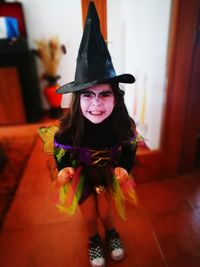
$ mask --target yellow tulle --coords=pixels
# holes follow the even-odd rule
[[[63,186],[59,189],[60,191],[58,202],[58,203],[55,204],[55,207],[58,208],[61,213],[65,213],[69,215],[73,215],[74,214],[77,207],[78,201],[76,196],[72,190],[70,183],[66,184],[68,185]],[[73,199],[68,199],[71,198],[70,196],[72,196],[72,198]],[[73,194],[73,196],[71,195]]]
[[[58,127],[56,126],[52,126],[48,127],[42,127],[38,129],[38,133],[42,140],[44,144],[44,152],[48,153],[49,154],[53,154],[54,152],[54,138],[56,131],[57,133]]]
[[[74,178],[66,185],[62,186],[59,188],[57,188],[61,191],[59,193],[59,197],[57,200],[55,205],[59,210],[59,211],[63,213],[67,213],[68,215],[72,215],[75,213],[77,206],[82,194],[84,182],[84,177],[80,175],[81,171],[81,167],[80,167],[76,169],[76,170]]]
[[[125,202],[127,201],[137,206],[138,202],[136,193],[133,186],[134,183],[132,181],[130,177],[130,179],[127,183],[121,184],[118,181],[116,177],[114,177],[113,182],[113,192],[114,192],[113,196],[116,208],[118,212],[118,213],[122,219],[126,219],[126,215]]]
[[[72,206],[66,207],[68,206],[64,206],[60,204],[56,204],[55,207],[58,208],[61,213],[64,213],[70,215],[74,215],[75,212],[77,207],[78,203],[77,199],[74,197],[73,201],[71,205]]]
[[[120,185],[122,191],[124,196],[124,199],[131,203],[132,204],[136,205],[137,207],[138,201],[138,200],[136,192],[134,188],[135,186],[133,177],[132,177],[128,176],[130,177],[126,181],[121,184]]]
[[[126,219],[125,205],[124,200],[125,200],[119,184],[119,183],[115,177],[114,178],[113,183],[113,188],[114,194],[113,196],[116,208],[121,218]]]

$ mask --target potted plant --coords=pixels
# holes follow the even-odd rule
[[[61,44],[59,39],[56,35],[48,40],[43,39],[41,40],[37,40],[36,43],[37,47],[36,54],[39,57],[43,64],[45,70],[43,76],[42,74],[42,79],[45,79],[47,82],[46,86],[45,86],[43,91],[46,98],[50,106],[50,112],[52,117],[56,117],[60,116],[61,112],[61,106],[60,108],[61,101],[61,97],[63,97],[59,94],[56,94],[56,89],[60,86],[58,83],[59,78],[60,80],[60,76],[58,73],[58,69],[60,62],[62,54],[66,54],[66,50],[65,46]]]

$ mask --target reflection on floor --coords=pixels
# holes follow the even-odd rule
[[[200,267],[200,171],[198,170],[190,175],[159,181],[146,183],[137,185],[137,191],[140,202],[138,208],[128,207],[128,217],[126,221],[123,221],[116,216],[117,227],[121,235],[125,245],[126,251],[126,258],[117,264],[107,257],[107,266],[130,267]],[[87,242],[86,235],[79,211],[72,217],[61,214],[55,209],[52,203],[52,186],[49,177],[47,165],[47,157],[42,150],[42,145],[39,139],[38,139],[24,173],[19,187],[14,200],[7,215],[2,232],[0,234],[0,267],[62,267],[66,266],[73,267],[89,267],[87,252]],[[100,225],[99,225],[102,236],[104,234]],[[37,128],[37,125],[31,126]]]

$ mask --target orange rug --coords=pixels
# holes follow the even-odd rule
[[[30,135],[26,136],[15,136],[3,137],[0,139],[0,143],[6,155],[7,159],[6,163],[4,167],[0,172],[0,230],[2,225],[4,218],[9,208],[15,194],[17,188],[20,182],[20,178],[22,177],[23,172],[36,140],[36,134]]]

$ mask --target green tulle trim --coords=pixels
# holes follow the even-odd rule
[[[65,207],[59,204],[55,205],[56,209],[57,207],[58,209],[61,213],[64,213],[70,215],[74,215],[75,211],[77,207],[78,203],[77,199],[74,198],[71,206],[69,207]]]
[[[84,177],[82,176],[80,176],[80,180],[77,188],[76,197],[78,201],[80,200],[83,190],[84,181]]]
[[[64,148],[54,148],[54,138],[55,134],[58,130],[58,127],[56,126],[51,126],[49,127],[42,127],[38,129],[38,133],[43,142],[44,148],[44,152],[48,153],[49,154],[55,154],[55,156],[58,162],[60,162],[62,157],[65,155],[65,151]]]
[[[60,162],[62,158],[65,154],[65,150],[62,148],[56,148],[54,151],[55,156],[58,162]]]
[[[81,197],[83,190],[84,181],[84,177],[82,176],[77,176],[77,177],[73,179],[77,179],[77,180],[72,182],[76,183],[73,185],[70,183],[60,188],[59,200],[57,204],[55,205],[59,210],[60,212],[65,213],[69,215],[74,215],[75,212],[79,201]]]
[[[71,186],[69,182],[67,185],[61,187],[60,190],[59,199],[59,203],[55,205],[59,210],[60,212],[65,213],[69,215],[73,215],[75,212],[78,202],[78,201],[75,195],[71,200],[69,204],[69,199],[67,199],[67,194],[70,193],[71,189]]]
[[[119,183],[115,177],[113,177],[113,194],[114,192],[113,196],[116,208],[119,214],[122,219],[126,219],[125,202],[124,196],[120,187]]]
[[[116,208],[118,212],[118,213],[122,219],[126,219],[126,209],[125,204],[128,200],[129,203],[136,205],[134,206],[138,206],[138,200],[137,195],[135,189],[134,190],[135,184],[133,178],[131,177],[124,182],[120,184],[115,176],[113,176],[113,196]]]

